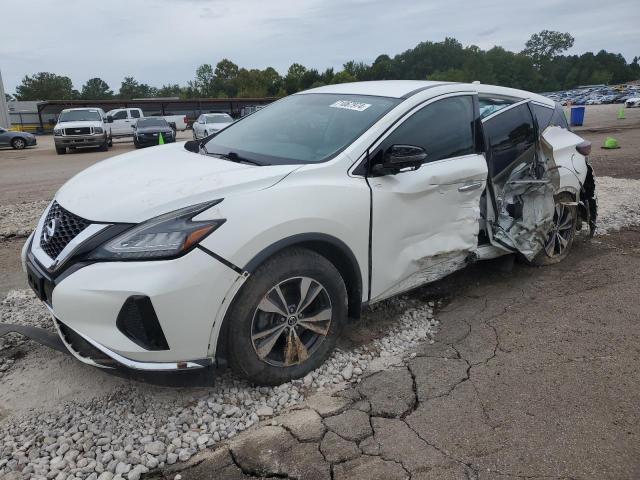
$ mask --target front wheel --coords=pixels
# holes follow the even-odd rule
[[[67,151],[66,147],[55,147],[56,151],[56,153],[60,155],[62,154],[66,154],[67,152]]]
[[[347,296],[345,284],[338,270],[324,257],[310,250],[295,248],[275,255],[264,263],[246,282],[227,315],[229,324],[227,341],[229,362],[232,369],[257,385],[276,385],[304,376],[324,362],[331,353],[347,319]]]
[[[555,197],[555,202],[554,225],[548,235],[544,249],[537,255],[531,263],[540,266],[552,265],[560,262],[567,257],[572,246],[576,234],[577,218],[577,209],[575,205],[569,205],[576,202],[572,196],[566,193],[563,193]]]
[[[17,150],[21,150],[25,148],[26,146],[26,141],[22,138],[14,138],[11,143],[12,148]]]

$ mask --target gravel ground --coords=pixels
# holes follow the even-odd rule
[[[26,237],[34,230],[38,220],[43,211],[50,201],[35,201],[16,204],[4,205],[0,205],[0,241],[12,237]]]
[[[270,417],[303,402],[308,392],[329,390],[348,383],[359,382],[363,372],[382,369],[401,360],[404,353],[424,341],[431,341],[438,324],[433,317],[433,302],[425,303],[403,296],[382,303],[368,310],[363,321],[365,325],[374,317],[385,318],[388,312],[392,317],[384,336],[350,350],[337,350],[325,364],[305,378],[276,387],[253,387],[229,374],[222,376],[215,387],[210,389],[195,401],[185,405],[181,398],[172,396],[160,397],[140,391],[135,384],[122,388],[107,396],[86,402],[69,402],[45,411],[32,411],[5,419],[0,426],[0,436],[3,445],[0,451],[0,474],[3,478],[108,479],[137,479],[150,468],[187,460],[198,451],[230,437],[258,422],[260,418]],[[42,321],[36,299],[24,291],[11,293],[2,305],[3,317],[22,323],[40,325]],[[19,315],[21,309],[33,313]]]
[[[31,290],[12,290],[0,304],[0,323],[27,325],[54,330],[49,312],[36,298]],[[0,336],[0,380],[13,364],[16,361],[3,353],[12,350],[19,346],[30,342],[21,335],[11,333],[4,336]]]
[[[598,223],[596,234],[602,235],[612,231],[617,231],[627,226],[640,224],[640,180],[608,177],[596,177],[596,189],[598,197],[598,206],[599,212]]]
[[[433,315],[434,305],[410,296],[401,296],[371,307],[365,314],[361,323],[366,330],[376,324],[385,333],[370,341],[350,348],[338,349],[326,363],[307,377],[278,387],[253,387],[229,374],[222,376],[215,387],[206,390],[194,400],[187,402],[178,395],[155,395],[141,389],[134,383],[119,387],[107,395],[87,400],[69,401],[44,409],[29,410],[6,418],[0,424],[0,477],[7,478],[134,480],[151,468],[188,460],[197,452],[233,436],[258,422],[302,403],[309,392],[328,390],[359,381],[363,373],[384,369],[401,361],[408,351],[423,341],[432,341],[438,324]],[[598,187],[600,216],[598,234],[605,234],[633,224],[640,224],[640,181],[599,176]],[[0,305],[2,322],[50,327],[47,312],[28,290],[11,291]],[[47,202],[34,202],[2,208],[2,231],[7,236],[25,235],[19,229],[29,230]],[[0,340],[0,375],[6,375],[18,361],[6,354],[26,346],[19,336],[10,335]]]

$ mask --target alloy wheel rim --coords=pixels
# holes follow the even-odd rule
[[[253,315],[251,327],[251,339],[254,350],[259,359],[267,364],[279,367],[289,367],[303,363],[316,352],[326,337],[330,329],[332,316],[332,308],[329,295],[325,287],[318,281],[309,277],[300,276],[287,279],[274,286],[261,300]]]
[[[563,254],[571,238],[573,223],[573,213],[572,209],[568,208],[562,203],[558,203],[555,207],[554,220],[554,226],[549,234],[545,248],[545,250],[548,256],[553,258]]]
[[[24,140],[20,139],[18,139],[14,141],[16,148],[20,149],[24,148],[25,143]]]

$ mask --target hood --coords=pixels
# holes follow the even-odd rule
[[[58,122],[55,128],[61,128],[70,129],[74,128],[95,127],[102,127],[103,123],[100,121],[74,121],[70,122]]]
[[[221,130],[227,127],[233,123],[208,123],[204,126],[209,130],[217,130],[215,131]]]
[[[185,151],[184,142],[130,152],[100,162],[73,177],[56,193],[56,199],[65,209],[88,220],[112,223],[137,223],[174,210],[199,203],[224,197],[237,193],[270,188],[300,165],[253,166]]]
[[[147,127],[144,127],[136,128],[135,132],[143,134],[144,133],[156,133],[160,132],[165,133],[173,132],[173,129],[169,126],[151,126]]]

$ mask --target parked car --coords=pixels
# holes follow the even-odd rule
[[[183,115],[156,116],[146,117],[140,108],[125,108],[110,110],[107,114],[107,120],[111,126],[112,134],[114,138],[131,137],[134,135],[134,126],[140,118],[163,118],[170,124],[174,125],[176,130],[184,131],[187,127],[187,117]]]
[[[107,368],[119,366],[142,370],[192,370],[227,361],[234,370],[256,384],[278,384],[308,374],[328,357],[349,318],[358,318],[363,307],[441,278],[476,261],[517,253],[534,266],[561,262],[569,253],[577,231],[585,225],[593,232],[597,216],[593,173],[587,159],[591,145],[567,129],[562,109],[545,97],[520,90],[486,85],[415,81],[380,81],[328,85],[286,97],[236,122],[208,139],[124,154],[96,164],[69,180],[55,195],[23,249],[22,258],[31,287],[52,312],[56,328],[68,349],[82,362]]]
[[[175,142],[175,131],[164,118],[151,117],[149,118],[143,118],[139,119],[134,127],[134,144],[136,148],[157,145],[159,144],[160,136],[161,134],[164,143],[171,143]]]
[[[625,106],[628,108],[640,107],[640,96],[636,97],[627,98],[625,101]]]
[[[111,129],[106,122],[106,117],[104,111],[99,108],[73,108],[63,110],[58,117],[57,122],[53,130],[55,147],[58,154],[65,154],[68,149],[84,148],[88,147],[93,148],[97,148],[102,151],[107,151],[112,144],[112,138]]]
[[[200,115],[197,120],[193,125],[193,136],[194,140],[201,139],[206,137],[221,130],[235,121],[229,114],[223,113],[209,113]]]
[[[4,128],[0,127],[0,147],[9,146],[14,149],[19,150],[23,149],[29,146],[35,146],[37,143],[36,137],[29,133],[25,132],[21,132],[11,131]]]

